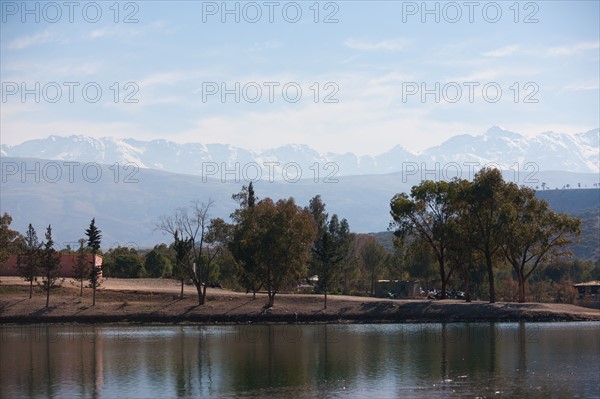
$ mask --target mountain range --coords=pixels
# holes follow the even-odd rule
[[[453,137],[420,153],[409,151],[400,144],[377,156],[359,156],[355,154],[320,153],[306,145],[292,144],[262,151],[252,151],[226,144],[177,143],[165,140],[144,141],[109,137],[95,138],[80,135],[64,137],[59,136],[30,140],[14,146],[1,145],[0,155],[6,157],[33,158],[81,162],[94,162],[108,165],[134,163],[138,168],[152,169],[181,174],[199,175],[215,178],[239,177],[248,179],[275,180],[303,178],[322,179],[329,177],[378,174],[419,170],[443,170],[447,164],[449,174],[458,166],[462,168],[475,161],[479,167],[492,163],[498,165],[505,170],[553,170],[584,173],[600,173],[600,128],[573,135],[561,133],[545,132],[529,137],[494,126],[481,135],[462,134]]]
[[[294,197],[299,205],[305,206],[314,195],[321,195],[329,213],[348,219],[351,229],[358,233],[385,231],[390,221],[389,202],[394,194],[407,191],[423,179],[446,180],[455,176],[469,179],[474,171],[489,163],[501,166],[505,180],[533,187],[558,210],[570,212],[592,209],[596,226],[600,207],[599,186],[599,128],[574,135],[545,132],[531,138],[493,126],[481,136],[457,135],[420,153],[413,153],[399,145],[378,156],[358,156],[354,154],[319,153],[305,145],[289,145],[260,152],[255,152],[224,144],[181,144],[164,140],[141,141],[131,139],[51,136],[46,139],[30,140],[15,146],[1,145],[1,172],[0,213],[7,212],[13,217],[13,228],[24,233],[29,222],[40,232],[51,223],[58,243],[76,245],[93,216],[103,232],[105,248],[121,245],[145,247],[172,240],[153,229],[159,218],[195,200],[214,200],[213,216],[227,219],[237,205],[230,197],[260,173],[262,178],[254,183],[257,197],[276,199]],[[563,190],[568,198],[560,201],[567,209],[551,201],[562,189],[570,187],[582,190]],[[583,197],[573,197],[574,191],[579,191]],[[297,167],[285,168],[294,162]]]

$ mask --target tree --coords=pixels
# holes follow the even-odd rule
[[[365,268],[369,273],[370,277],[370,295],[375,297],[375,290],[376,280],[381,267],[387,259],[388,254],[385,250],[374,238],[370,237],[361,252],[361,257],[364,264]]]
[[[21,248],[17,257],[17,273],[26,281],[30,282],[29,298],[32,299],[33,287],[33,282],[36,278],[38,274],[40,265],[40,254],[41,244],[38,239],[36,231],[30,223],[27,232],[22,243]]]
[[[474,243],[478,238],[474,233],[474,229],[471,228],[472,222],[468,201],[471,185],[467,180],[459,180],[455,182],[455,194],[452,200],[454,201],[453,208],[455,215],[452,221],[450,233],[448,236],[448,249],[447,256],[453,267],[462,278],[463,282],[463,288],[466,301],[471,303],[471,281],[474,273],[481,274],[478,267],[478,261],[474,247]]]
[[[467,204],[471,223],[469,227],[476,238],[473,242],[474,249],[481,254],[487,270],[489,287],[489,302],[493,304],[496,300],[494,277],[494,266],[499,257],[499,253],[504,237],[503,221],[501,208],[510,202],[509,192],[505,189],[506,185],[499,170],[488,168],[484,168],[476,174],[469,190],[463,193],[463,200]]]
[[[421,239],[417,237],[410,240],[395,239],[394,243],[397,248],[400,246],[406,246],[406,270],[409,276],[419,279],[423,288],[428,289],[432,289],[438,281],[439,273],[438,269],[436,266],[436,260],[429,245]]]
[[[398,194],[393,197],[390,204],[391,209],[390,213],[394,221],[391,226],[396,228],[395,235],[402,239],[412,235],[420,238],[430,246],[437,260],[441,284],[442,299],[446,298],[446,292],[447,284],[454,270],[454,266],[448,263],[448,252],[457,223],[457,217],[456,200],[460,181],[447,182],[443,181],[437,182],[427,180],[412,188],[410,197],[405,193]]]
[[[232,199],[238,202],[239,206],[230,216],[234,223],[231,230],[231,238],[228,244],[228,248],[230,252],[239,266],[239,274],[238,278],[241,285],[249,292],[253,291],[253,299],[256,299],[256,293],[262,286],[262,282],[260,276],[260,269],[257,263],[258,256],[257,255],[258,248],[250,245],[252,235],[256,233],[255,210],[256,199],[251,181],[248,187],[244,186],[239,193],[232,195]]]
[[[172,271],[171,263],[166,255],[160,250],[159,246],[155,246],[146,256],[144,264],[144,268],[148,276],[154,278],[163,277],[166,275],[170,275]]]
[[[10,225],[12,221],[12,217],[8,213],[4,213],[0,218],[0,270],[4,264],[9,258],[11,254],[17,253],[23,238],[19,232],[10,229]]]
[[[196,288],[198,295],[199,305],[204,305],[206,298],[206,288],[209,283],[213,261],[220,252],[226,236],[226,227],[222,219],[209,219],[209,211],[215,203],[210,199],[206,204],[194,200],[190,208],[178,208],[173,216],[162,216],[155,228],[174,236],[176,232],[181,240],[190,241],[191,247],[187,256],[182,259],[184,269]]]
[[[174,242],[173,246],[175,253],[175,262],[173,270],[173,275],[179,279],[181,283],[181,288],[180,299],[183,299],[184,291],[184,282],[187,277],[187,267],[192,246],[192,238],[184,239],[180,239],[179,235],[179,231],[176,230],[174,234]]]
[[[310,259],[311,255],[310,249],[316,235],[316,227],[310,212],[297,206],[293,198],[285,200],[279,200],[276,204],[268,198],[258,202],[255,206],[256,228],[250,235],[250,245],[258,249],[255,261],[259,268],[263,286],[267,289],[268,299],[267,307],[273,306],[276,293],[285,285],[295,282],[305,274],[306,264]]]
[[[45,235],[46,242],[42,244],[40,255],[40,270],[43,276],[42,282],[42,286],[46,293],[46,308],[50,307],[49,306],[50,291],[57,286],[56,282],[58,281],[60,269],[60,255],[54,248],[54,242],[52,238],[52,232],[51,225],[48,225]]]
[[[254,192],[253,184],[254,183],[250,182],[248,188],[248,196],[247,194],[248,207],[250,207],[250,208],[254,206],[257,200],[257,199]]]
[[[95,218],[93,218],[88,229],[86,229],[87,243],[88,248],[91,250],[92,257],[91,264],[90,277],[89,275],[90,286],[93,290],[93,302],[92,306],[95,306],[96,298],[96,290],[100,285],[100,280],[101,268],[97,267],[95,263],[97,254],[100,249],[102,235],[100,230],[95,226]]]
[[[114,248],[111,248],[103,254],[103,260],[102,264],[103,276],[109,277],[126,278],[136,278],[141,276],[142,272],[142,268],[140,258],[135,247],[118,246]],[[117,258],[122,255],[127,257],[119,259],[121,260],[117,264]],[[130,259],[134,262],[129,265],[129,261],[124,259]]]
[[[133,253],[116,254],[114,258],[114,262],[111,269],[111,277],[122,278],[141,278],[144,274],[144,267],[141,262],[139,255],[134,250]]]
[[[206,295],[207,286],[211,281],[214,282],[218,277],[218,265],[216,261],[225,250],[230,236],[230,227],[222,218],[216,218],[211,220],[206,236],[205,240],[207,244],[202,258],[203,262],[203,276],[205,283],[203,287],[203,302]]]
[[[77,257],[75,263],[72,268],[72,273],[75,280],[79,281],[80,285],[80,297],[84,296],[83,295],[83,281],[90,276],[90,266],[86,258],[85,246],[86,240],[80,237],[79,242],[80,246],[77,252]]]
[[[537,199],[533,190],[526,187],[519,188],[511,186],[513,200],[503,210],[504,241],[500,244],[504,255],[517,277],[518,285],[518,296],[520,304],[525,302],[525,282],[542,262],[554,256],[559,256],[569,251],[560,252],[561,248],[570,243],[574,237],[580,234],[580,220],[564,214],[559,214],[549,209],[547,202]]]
[[[350,234],[348,222],[345,218],[340,221],[335,213],[328,222],[328,216],[325,212],[325,205],[321,200],[320,196],[318,195],[311,199],[307,209],[312,215],[317,227],[316,237],[312,246],[312,270],[319,276],[318,287],[324,294],[324,308],[327,309],[327,291],[340,272],[344,261],[348,256],[352,238]]]

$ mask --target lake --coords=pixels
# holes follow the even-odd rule
[[[495,323],[327,325],[128,326],[54,325],[0,326],[0,398],[72,397],[121,398],[224,397],[238,398],[279,397],[310,398],[318,397],[437,398],[455,397],[566,398],[600,397],[600,322],[587,323]]]

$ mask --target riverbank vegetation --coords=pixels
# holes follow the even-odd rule
[[[347,220],[335,214],[330,215],[322,198],[317,194],[304,207],[293,199],[257,198],[252,182],[233,197],[239,205],[230,216],[230,221],[211,217],[214,203],[197,201],[172,211],[155,222],[156,229],[165,232],[171,240],[148,249],[117,247],[101,251],[101,235],[93,220],[79,249],[65,248],[60,253],[97,253],[103,256],[103,278],[171,278],[178,281],[180,300],[184,297],[184,287],[188,282],[195,287],[198,305],[204,305],[211,300],[206,290],[213,286],[240,292],[267,294],[265,308],[272,308],[279,293],[323,293],[323,306],[327,307],[327,294],[374,296],[378,280],[418,280],[425,296],[429,290],[438,289],[443,299],[450,290],[464,292],[467,300],[573,303],[576,295],[572,282],[600,279],[600,265],[598,261],[574,259],[567,247],[577,242],[581,227],[578,219],[550,210],[546,202],[536,198],[534,190],[505,182],[496,169],[482,169],[472,181],[460,180],[445,182],[424,181],[409,192],[396,194],[390,201],[391,225],[388,234],[358,234],[353,232]],[[24,236],[10,229],[11,217],[5,213],[0,221],[0,263],[15,253],[22,259],[21,276],[29,282],[31,293],[37,276],[41,276],[42,246],[49,252],[48,241],[32,243],[33,226]],[[86,278],[89,286],[97,288],[100,283],[91,266],[85,268],[83,257],[76,270],[80,291]]]

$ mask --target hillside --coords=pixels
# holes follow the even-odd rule
[[[103,232],[103,248],[122,246],[147,247],[172,240],[153,229],[160,216],[172,213],[176,208],[189,205],[192,200],[207,201],[210,197],[216,202],[211,216],[227,219],[236,206],[230,195],[239,192],[245,182],[237,180],[204,179],[199,176],[176,174],[148,169],[135,170],[95,164],[80,164],[74,165],[54,161],[3,157],[0,161],[2,168],[2,189],[0,195],[0,212],[9,212],[13,217],[13,228],[23,232],[30,222],[39,231],[49,224],[53,226],[56,241],[62,245],[76,245],[92,217],[96,217],[97,224]],[[328,212],[347,218],[353,231],[363,233],[387,230],[389,223],[389,202],[394,194],[405,191],[420,181],[420,175],[389,174],[339,177],[337,182],[326,183],[322,180],[303,179],[296,182],[274,181],[259,181],[254,183],[257,197],[285,198],[293,196],[299,205],[305,206],[314,195],[320,194],[327,205]],[[541,192],[554,208],[572,213],[598,208],[598,189],[571,189],[567,190],[546,190]],[[579,183],[590,188],[597,180],[597,173],[537,172],[537,182],[546,182],[548,186],[561,187],[569,183],[572,187]],[[505,180],[514,179],[514,171],[505,172]]]

